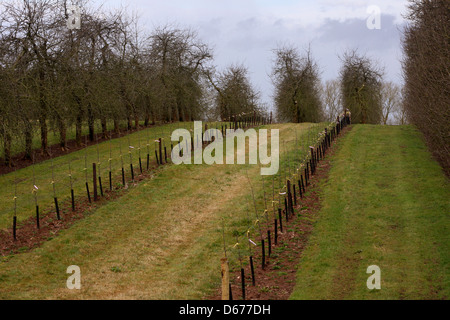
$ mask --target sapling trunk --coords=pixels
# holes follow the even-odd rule
[[[164,147],[164,151],[165,163],[168,163],[167,158],[167,150],[165,145]]]
[[[222,221],[222,231],[223,245],[224,257],[227,259],[226,241],[225,236],[225,222],[223,218]]]
[[[71,193],[71,197],[72,211],[75,211],[75,202],[73,186],[73,180],[71,166],[71,161],[69,158],[69,178]]]
[[[277,245],[278,243],[278,221],[275,217],[274,222],[274,244]]]
[[[283,233],[282,217],[282,209],[280,208],[278,208],[279,223],[280,225],[280,232]]]
[[[240,249],[239,240],[237,234],[236,236],[236,246],[238,251],[238,255],[241,271],[241,281],[242,295],[242,299],[245,300],[245,277],[241,254]]]
[[[262,256],[262,269],[265,269],[265,243],[264,239],[261,239]]]
[[[147,130],[147,141],[146,145],[147,149],[147,162],[146,167],[147,165],[147,171],[149,170],[150,154],[150,141],[149,132],[150,132],[148,128]]]
[[[128,133],[128,138],[129,152],[128,150],[130,163],[131,177],[133,183],[134,181],[134,172],[132,158],[132,153],[131,151],[134,147],[131,145],[129,135]]]
[[[122,182],[124,187],[126,186],[125,175],[124,165],[123,158],[122,150],[120,142],[119,143],[119,148],[121,163]]]
[[[159,140],[155,140],[155,156],[157,164],[158,165],[162,164],[160,162],[160,160],[158,154],[158,148]]]
[[[162,138],[159,138],[159,160],[160,164],[164,164],[163,160],[162,159]]]
[[[297,206],[297,201],[296,190],[296,186],[294,182],[293,184],[293,196],[294,206]]]
[[[269,229],[269,224],[268,211],[267,206],[266,193],[265,189],[264,176],[262,175],[261,174],[262,182],[263,191],[264,207],[265,210],[264,210],[266,222],[266,229]]]
[[[112,181],[112,135],[110,132],[109,147],[109,157],[108,161],[109,165],[109,184],[110,190],[111,192],[113,188]]]
[[[256,223],[258,226],[260,234],[262,249],[262,267],[264,270],[265,266],[265,247],[264,242],[263,235],[260,223],[258,216],[256,202],[253,189],[252,184],[247,171],[246,172],[247,179],[248,181],[250,186],[251,192],[252,197],[254,206],[256,221]]]
[[[101,165],[99,151],[98,138],[98,134],[96,134],[96,140],[97,158],[97,164],[98,176],[98,180],[100,191],[101,196],[103,197],[103,189],[102,185],[101,170]]]
[[[37,193],[39,188],[37,187],[35,179],[35,170],[34,157],[33,155],[32,173],[33,185],[33,189],[32,191],[34,196],[36,213],[36,223],[37,229],[40,229],[40,219],[39,214],[38,197],[38,193]]]
[[[141,143],[139,138],[138,143],[138,154],[139,162],[140,174],[144,173],[143,172],[142,166],[141,151]]]
[[[54,169],[53,158],[51,159],[52,175],[52,181],[51,183],[53,187],[53,192],[55,207],[56,211],[57,219],[60,220],[60,215],[58,201],[56,191],[56,184],[54,178]]]
[[[91,203],[91,198],[89,189],[87,165],[87,135],[85,138],[85,154],[84,159],[85,164],[84,168],[85,174],[85,182],[86,190],[88,198],[89,203]]]
[[[285,142],[283,139],[282,142],[284,149],[284,173],[285,177],[284,181],[288,180],[287,179],[287,174],[286,163],[287,165],[286,152]]]
[[[95,161],[93,164],[93,185],[94,201],[96,201],[98,200],[97,187],[97,169]]]
[[[247,212],[248,229],[246,235],[247,235],[247,239],[249,252],[249,258],[251,271],[252,279],[252,285],[254,286],[256,281],[255,278],[254,268],[253,259],[253,251],[251,245],[252,242],[250,238],[250,233],[251,225],[250,223],[251,221],[249,213],[249,209],[247,207],[246,214]]]
[[[289,220],[289,210],[287,201],[287,197],[285,196],[284,200],[285,206],[285,212],[286,222],[290,221]]]
[[[14,203],[14,207],[13,226],[13,238],[15,242],[17,239],[16,231],[17,223],[17,173],[15,168],[14,170],[14,199],[13,197]]]

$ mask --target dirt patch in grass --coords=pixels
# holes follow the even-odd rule
[[[273,225],[271,229],[271,254],[268,258],[267,236],[265,239],[266,253],[266,263],[263,270],[262,265],[262,254],[261,245],[255,247],[253,256],[255,280],[255,284],[253,287],[250,265],[247,260],[243,265],[245,276],[245,300],[288,300],[296,283],[297,268],[303,252],[308,243],[308,240],[318,216],[321,207],[320,192],[320,184],[328,178],[328,174],[331,167],[331,159],[337,148],[339,139],[347,132],[351,130],[351,126],[343,129],[342,133],[334,142],[318,165],[316,172],[308,182],[305,193],[301,199],[297,188],[297,206],[294,206],[294,213],[287,223],[283,209],[283,233],[278,229],[278,243],[274,244]],[[234,300],[242,300],[242,287],[241,270],[230,270],[230,277],[232,296]],[[205,299],[216,300],[221,300],[221,288],[218,288],[214,294]]]

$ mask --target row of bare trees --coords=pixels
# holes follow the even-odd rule
[[[319,75],[319,68],[308,48],[303,55],[293,46],[284,46],[274,50],[275,58],[272,74],[275,90],[274,98],[278,119],[282,121],[300,122],[335,121],[338,115],[342,113],[345,109],[349,109],[352,114],[352,120],[356,123],[389,124],[406,124],[406,119],[402,101],[402,89],[397,83],[383,80],[383,70],[376,62],[354,50],[345,52],[341,58],[342,64],[339,78],[321,83]]]
[[[148,33],[143,31],[138,19],[124,10],[108,12],[90,7],[86,1],[77,4],[81,7],[81,29],[68,28],[68,0],[7,0],[0,4],[0,134],[4,149],[4,162],[10,165],[13,140],[19,140],[25,145],[25,158],[31,158],[33,137],[38,130],[42,153],[48,153],[48,131],[53,130],[58,133],[61,149],[67,149],[67,128],[75,128],[76,143],[82,145],[82,128],[87,125],[91,142],[95,137],[95,123],[100,123],[102,136],[108,136],[108,124],[113,124],[114,131],[118,132],[121,121],[125,121],[128,129],[159,122],[190,121],[195,119],[228,120],[237,115],[266,114],[269,108],[260,103],[260,93],[251,83],[248,69],[244,65],[236,64],[219,71],[214,65],[212,49],[200,39],[192,29],[169,25],[158,27]],[[445,63],[448,59],[436,58],[435,65],[444,64],[444,68],[428,70],[420,59],[432,60],[425,55],[437,52],[439,57],[445,57],[441,42],[434,52],[427,45],[433,41],[439,41],[444,29],[436,31],[428,26],[433,18],[426,19],[417,13],[410,16],[415,22],[406,32],[405,51],[410,57],[405,63],[408,87],[404,91],[396,83],[383,81],[384,70],[376,62],[354,50],[343,53],[339,78],[321,84],[319,68],[309,49],[302,53],[295,46],[287,45],[273,50],[274,59],[271,76],[274,86],[274,101],[276,117],[279,121],[302,122],[333,121],[345,108],[350,109],[354,123],[405,124],[406,117],[430,121],[437,104],[426,101],[430,107],[425,116],[418,116],[421,105],[415,95],[425,89],[417,79],[420,73],[427,73],[427,81],[440,81],[430,96],[443,99],[441,87],[446,84],[441,78],[448,75]],[[445,137],[445,129],[437,125],[441,137]],[[419,0],[412,2],[419,13]],[[404,99],[409,106],[406,114]]]
[[[407,17],[409,22],[404,31],[403,47],[404,53],[403,67],[405,83],[404,96],[406,111],[409,120],[421,130],[434,154],[443,166],[448,175],[450,171],[450,42],[450,2],[446,0],[410,0]]]
[[[206,114],[211,112],[225,119],[237,114],[263,112],[258,104],[259,93],[254,89],[249,80],[248,70],[243,66],[232,66],[220,72],[213,66],[213,50],[200,40],[196,32],[190,29],[171,25],[156,28],[149,33],[143,32],[139,20],[122,9],[112,12],[90,7],[88,1],[78,2],[81,13],[81,25],[80,29],[68,27],[68,22],[72,17],[68,0],[8,0],[0,3],[0,135],[4,148],[4,162],[11,166],[11,144],[21,140],[25,146],[25,158],[32,158],[32,137],[37,130],[40,137],[42,154],[49,153],[48,131],[53,129],[58,133],[61,149],[67,149],[67,128],[75,127],[77,145],[83,144],[82,128],[87,125],[91,142],[95,139],[95,123],[101,122],[101,134],[108,135],[108,124],[113,123],[113,130],[117,132],[121,121],[125,120],[128,128],[138,128],[142,120],[146,126],[158,122],[188,121],[205,118]],[[212,91],[216,93],[213,99],[206,99]]]

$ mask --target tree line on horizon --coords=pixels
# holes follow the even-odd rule
[[[218,121],[229,120],[234,116],[253,114],[269,117],[270,107],[260,101],[260,93],[251,82],[248,68],[242,64],[233,64],[220,71],[214,64],[214,54],[212,48],[200,39],[196,31],[174,25],[157,26],[149,32],[144,32],[137,17],[129,14],[123,9],[110,12],[90,7],[87,0],[81,3],[81,29],[68,29],[69,1],[65,0],[7,0],[0,4],[0,135],[3,148],[3,163],[12,166],[12,144],[18,142],[24,145],[25,159],[31,159],[33,151],[32,136],[39,134],[42,154],[49,154],[48,131],[57,132],[61,149],[67,150],[67,128],[75,128],[75,142],[82,146],[83,127],[87,126],[89,140],[94,142],[96,131],[104,137],[109,135],[108,123],[113,125],[113,132],[118,133],[123,122],[128,130],[154,124],[200,120]],[[402,91],[399,85],[383,80],[383,70],[370,59],[354,50],[343,54],[341,71],[337,79],[321,82],[319,68],[310,49],[303,52],[293,45],[284,45],[274,49],[271,77],[274,87],[273,106],[274,120],[281,122],[308,122],[333,121],[346,107],[351,111],[353,123],[392,123],[393,115],[396,123],[405,124],[406,120],[402,106]]]
[[[347,109],[351,112],[353,123],[383,124],[406,124],[407,120],[402,102],[402,89],[399,84],[384,80],[384,69],[372,59],[360,53],[356,50],[349,50],[340,55],[341,65],[340,73],[336,79],[321,81],[319,67],[312,56],[310,48],[303,53],[296,46],[288,45],[274,50],[276,57],[272,73],[272,77],[275,87],[275,105],[278,119],[290,122],[303,122],[336,121],[337,116]]]
[[[200,39],[194,30],[171,25],[157,27],[149,33],[144,32],[136,16],[130,15],[122,8],[111,13],[89,7],[86,0],[81,5],[81,28],[68,28],[68,21],[72,14],[67,0],[32,0],[14,1],[0,2],[0,136],[4,151],[4,164],[11,165],[11,152],[13,140],[25,144],[25,159],[32,158],[32,138],[37,130],[40,136],[41,152],[47,155],[49,150],[48,133],[50,129],[58,133],[61,150],[67,149],[67,131],[69,127],[75,127],[77,145],[82,145],[82,128],[87,125],[89,132],[89,140],[94,141],[95,124],[101,122],[101,135],[108,136],[108,123],[113,123],[113,132],[119,132],[120,123],[125,121],[127,129],[138,129],[142,122],[144,126],[161,122],[189,121],[214,116],[218,119],[227,120],[238,114],[250,114],[267,115],[259,103],[259,94],[250,83],[247,69],[241,65],[233,65],[222,71],[217,70],[213,63],[213,50]]]

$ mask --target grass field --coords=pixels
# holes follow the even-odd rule
[[[152,176],[130,189],[121,197],[103,205],[40,247],[29,252],[3,257],[0,261],[0,299],[203,299],[220,286],[220,259],[223,255],[223,235],[225,225],[225,243],[232,270],[238,267],[238,254],[248,255],[245,246],[237,246],[235,236],[242,237],[251,225],[251,238],[258,238],[255,220],[265,223],[264,210],[264,191],[271,202],[273,181],[276,191],[286,176],[292,174],[301,157],[299,146],[307,150],[317,132],[324,129],[325,124],[282,124],[265,127],[280,129],[281,156],[280,171],[274,179],[266,178],[263,192],[259,165],[171,165],[158,168]],[[322,206],[309,243],[299,262],[297,283],[290,299],[445,299],[449,297],[449,215],[450,209],[448,180],[427,150],[419,133],[412,126],[385,126],[355,125],[347,135],[339,139],[328,180],[321,182]],[[75,264],[81,268],[82,290],[68,290],[66,268]],[[366,268],[377,264],[381,270],[381,290],[368,290]],[[11,205],[11,184],[13,173],[2,177],[0,196]],[[131,144],[156,138],[159,134],[154,128],[131,135]],[[61,176],[65,171],[66,157],[74,157],[74,162],[83,160],[84,150],[61,158]],[[255,216],[247,173],[254,191],[259,216]],[[11,211],[5,209],[6,218],[0,217],[0,226],[9,227]],[[99,146],[100,153],[104,159],[109,156],[109,142]],[[30,180],[30,168],[17,171],[17,177]],[[50,181],[48,166],[43,165],[38,171]],[[112,142],[127,148],[129,139],[125,137]],[[95,146],[88,149],[89,159],[96,159],[97,153]],[[82,175],[78,181],[80,191],[84,181]]]
[[[449,299],[450,292],[450,189],[448,180],[438,165],[431,157],[424,144],[420,133],[410,126],[388,126],[356,125],[342,140],[339,150],[335,156],[328,180],[322,184],[322,208],[308,247],[299,264],[297,285],[290,299]],[[369,276],[366,271],[370,265],[378,265],[381,271],[381,289],[368,290],[366,283]]]
[[[37,193],[39,207],[43,209],[53,206],[53,180],[59,202],[70,201],[70,179],[69,175],[71,172],[74,192],[76,198],[87,197],[85,189],[86,176],[92,192],[92,163],[100,164],[97,170],[102,177],[104,189],[109,188],[108,175],[111,166],[114,188],[122,185],[121,170],[123,160],[127,183],[131,180],[130,167],[130,155],[136,174],[139,170],[138,156],[140,151],[144,168],[146,170],[146,156],[148,150],[152,166],[156,164],[155,153],[155,139],[162,138],[167,149],[170,154],[170,135],[173,130],[182,126],[188,129],[193,128],[193,122],[182,124],[178,123],[155,127],[139,131],[118,139],[114,139],[56,158],[52,161],[48,160],[26,168],[0,176],[0,230],[11,226],[14,209],[14,193],[17,193],[17,218],[20,222],[35,214],[35,200],[33,192],[34,185],[38,186]],[[210,127],[216,124],[210,123]]]
[[[247,173],[255,190],[255,195],[260,214],[264,211],[261,179],[259,166],[243,165],[172,165],[159,168],[152,179],[141,182],[136,188],[132,188],[122,197],[103,206],[41,247],[30,252],[7,257],[0,264],[0,299],[124,299],[200,299],[217,287],[220,281],[220,259],[223,254],[222,228],[224,221],[227,233],[226,243],[232,267],[237,263],[237,251],[232,249],[235,242],[232,233],[244,234],[249,226],[256,218],[249,219],[250,192]],[[323,129],[326,125],[298,124],[277,125],[283,145],[279,176],[284,178],[288,171],[285,159],[299,156],[297,147],[300,141],[307,147],[312,141],[313,133]],[[79,265],[82,273],[82,289],[73,291],[67,289],[65,283],[67,279],[66,268],[70,265]]]

